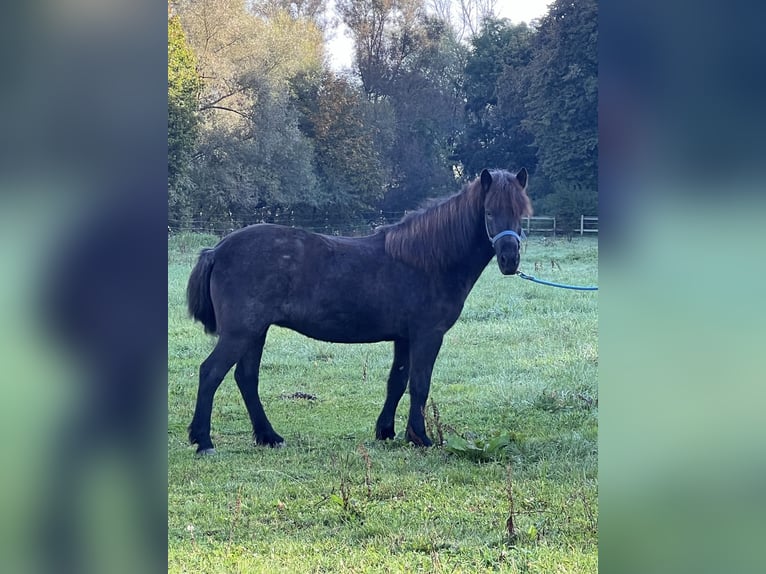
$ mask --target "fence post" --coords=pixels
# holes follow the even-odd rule
[[[553,220],[553,236],[556,237],[556,218],[554,215]]]
[[[581,214],[580,234],[582,237],[584,233],[584,215]]]

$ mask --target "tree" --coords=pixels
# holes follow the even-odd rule
[[[182,28],[169,29],[169,174],[171,217],[223,229],[263,220],[312,225],[311,218],[355,223],[383,212],[388,219],[419,205],[424,198],[452,193],[459,179],[472,177],[485,167],[527,168],[533,176],[532,195],[538,211],[566,217],[595,212],[597,139],[596,125],[596,2],[557,0],[534,28],[493,18],[494,0],[336,0],[337,13],[349,27],[354,41],[355,77],[339,77],[325,68],[323,30],[327,0],[180,0],[177,5]],[[468,46],[461,39],[468,29],[471,33]]]
[[[178,10],[190,43],[198,57],[200,73],[205,81],[199,100],[201,126],[192,171],[194,186],[187,191],[186,200],[195,223],[218,228],[234,228],[263,219],[273,220],[297,205],[319,206],[324,201],[312,166],[314,146],[298,129],[298,115],[291,102],[291,80],[301,74],[311,74],[321,69],[323,58],[323,35],[312,18],[299,14],[293,15],[274,2],[261,6],[269,15],[256,14],[241,0],[188,0],[179,3]]]
[[[427,0],[426,4],[430,13],[442,21],[450,24],[454,31],[457,39],[462,42],[467,36],[469,40],[478,35],[485,19],[495,17],[495,8],[498,0]]]
[[[456,39],[453,31],[444,21],[424,16],[411,31],[412,53],[400,67],[396,79],[389,87],[388,98],[395,117],[394,144],[390,155],[394,169],[393,187],[386,198],[386,210],[395,212],[416,207],[426,198],[453,193],[456,182],[454,151],[456,138],[462,127],[462,72],[467,51]]]
[[[327,8],[327,0],[250,0],[249,5],[253,13],[267,17],[272,17],[281,13],[287,14],[294,18],[299,19],[310,20],[321,27],[324,23],[323,19]]]
[[[366,93],[371,100],[384,97],[390,92],[390,84],[395,81],[405,60],[412,52],[413,29],[422,10],[422,0],[336,0],[336,7],[343,21],[349,28],[354,38],[355,50],[355,64]]]
[[[425,197],[444,194],[453,189],[455,181],[451,158],[458,126],[461,94],[460,88],[465,49],[459,44],[450,26],[440,19],[427,16],[422,0],[339,0],[337,4],[341,16],[353,34],[355,46],[355,62],[363,88],[372,106],[376,130],[385,136],[379,139],[391,145],[382,152],[391,177],[382,206],[384,210],[396,212],[417,206]]]
[[[313,217],[330,219],[336,222],[364,218],[373,219],[376,208],[383,195],[385,175],[372,123],[368,121],[367,107],[368,103],[363,93],[344,78],[338,77],[331,71],[325,71],[317,78],[307,76],[293,82],[296,106],[301,114],[299,125],[303,134],[313,142],[315,150],[314,169],[327,201],[325,206],[312,212]]]
[[[192,202],[197,223],[215,229],[235,229],[241,226],[259,222],[280,220],[297,206],[317,207],[326,200],[321,196],[312,164],[314,149],[312,142],[300,132],[296,115],[286,95],[274,93],[265,82],[261,92],[255,95],[253,105],[245,112],[253,121],[241,126],[222,122],[209,124],[207,132],[200,142],[197,159],[191,170],[197,187]]]
[[[198,131],[197,101],[201,87],[201,82],[196,69],[196,59],[187,42],[178,16],[171,16],[168,20],[168,185],[170,210],[180,211],[184,209],[184,189],[189,187],[188,174],[189,165],[196,142]]]
[[[246,8],[246,2],[239,0],[187,0],[179,3],[179,12],[190,43],[198,57],[200,72],[206,84],[199,104],[205,118],[222,111],[230,124],[249,121],[248,113],[252,108],[254,94],[259,93],[265,80],[277,91],[285,91],[291,78],[299,74],[315,72],[321,69],[323,56],[323,34],[312,19],[291,16],[285,9],[271,9],[268,17],[257,15]]]
[[[470,32],[470,36],[473,37],[477,35],[485,20],[494,17],[494,10],[498,0],[459,0],[460,18],[463,34],[466,29]]]
[[[522,126],[525,115],[523,102],[526,67],[532,58],[532,40],[534,31],[523,24],[513,26],[503,19],[486,18],[479,34],[471,39],[472,50],[465,67],[464,77],[465,103],[465,126],[456,150],[456,157],[461,161],[466,177],[473,177],[486,167],[512,169],[526,167],[534,176],[537,164],[536,153],[531,134]]]
[[[572,226],[581,213],[597,213],[597,170],[598,148],[597,115],[597,5],[595,0],[585,0],[575,3],[570,0],[556,0],[549,8],[548,14],[541,19],[534,43],[534,55],[528,67],[528,79],[525,102],[526,117],[524,124],[534,136],[534,142],[538,149],[539,165],[552,183],[553,192],[541,202],[546,211],[560,216],[567,226]]]

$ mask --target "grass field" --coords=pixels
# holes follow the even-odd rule
[[[214,236],[180,235],[170,238],[168,270],[168,572],[228,573],[233,572],[597,572],[597,444],[598,400],[597,293],[556,289],[501,275],[493,260],[467,300],[460,320],[447,335],[432,376],[431,398],[439,413],[429,415],[432,432],[464,447],[419,449],[398,439],[384,443],[374,440],[374,425],[385,395],[385,382],[392,357],[392,344],[350,345],[322,343],[273,326],[269,332],[261,372],[261,396],[269,419],[288,445],[280,450],[253,446],[249,420],[231,372],[218,391],[213,411],[212,434],[218,455],[197,459],[185,436],[196,396],[198,367],[216,342],[186,316],[184,296],[186,282],[199,248],[215,244]],[[597,284],[597,239],[552,240],[532,237],[522,257],[522,271],[550,280],[579,284]],[[403,431],[409,405],[406,393],[397,412],[397,433]],[[510,443],[504,447],[486,443],[495,436]],[[291,398],[297,393],[312,395],[317,399]]]

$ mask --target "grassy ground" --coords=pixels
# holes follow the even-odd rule
[[[597,294],[552,289],[500,274],[493,260],[469,297],[460,320],[447,335],[434,370],[431,397],[439,412],[429,417],[433,432],[441,431],[445,438],[461,436],[474,446],[497,435],[510,439],[509,447],[490,450],[481,458],[439,448],[419,449],[398,440],[382,443],[374,440],[374,424],[384,398],[386,378],[392,356],[392,344],[344,345],[319,342],[279,328],[270,329],[262,364],[261,397],[273,426],[287,441],[286,449],[253,447],[249,420],[231,372],[217,393],[211,428],[218,455],[199,459],[187,443],[186,428],[192,417],[197,384],[197,369],[215,342],[186,316],[184,297],[186,280],[200,247],[215,244],[215,238],[197,235],[172,236],[169,249],[168,424],[168,540],[170,572],[541,572],[597,572],[597,438],[598,404]],[[582,284],[597,284],[597,241],[592,238],[570,240],[529,239],[521,270],[550,280]],[[397,431],[403,431],[409,402],[406,393],[397,411]],[[316,400],[289,397],[297,392],[316,396]]]

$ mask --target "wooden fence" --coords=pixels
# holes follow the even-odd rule
[[[552,233],[555,237],[556,233],[556,218],[547,216],[533,216],[531,217],[525,217],[522,223],[522,227],[525,233],[528,235],[533,232],[536,233]]]
[[[580,222],[580,229],[579,231],[581,236],[585,233],[598,233],[598,216],[587,216],[581,215]]]
[[[555,237],[557,234],[566,233],[578,234],[582,236],[587,233],[598,233],[598,217],[581,215],[579,229],[561,229],[555,216],[539,216],[523,217],[522,222],[522,230],[528,235],[533,234],[549,234]],[[309,220],[300,222],[292,221],[280,222],[286,225],[326,234],[355,236],[370,234],[377,226],[373,224],[366,225],[340,224],[327,221],[320,221]],[[222,236],[235,230],[238,226],[214,226],[200,220],[193,220],[189,222],[182,222],[168,221],[168,233],[189,232],[203,232],[212,233]]]
[[[523,218],[522,225],[524,232],[528,235],[531,233],[549,233],[554,236],[562,230],[557,228],[557,224],[556,217],[546,216],[534,216]],[[586,233],[598,233],[598,216],[587,216],[581,215],[579,228],[572,231],[578,233],[582,236]]]

